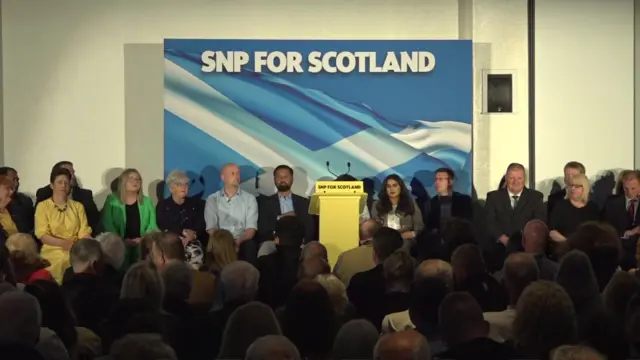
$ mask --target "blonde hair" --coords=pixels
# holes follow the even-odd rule
[[[348,299],[345,286],[343,282],[333,274],[321,274],[316,276],[315,280],[322,285],[329,294],[330,300],[336,314],[343,314],[348,304]]]
[[[238,258],[235,247],[235,240],[232,234],[228,230],[218,229],[209,236],[209,241],[207,245],[206,262],[210,269],[221,272],[225,266],[238,260]]]
[[[575,184],[580,185],[581,185],[583,189],[583,193],[581,199],[579,199],[585,203],[587,203],[589,200],[591,189],[591,185],[589,179],[583,174],[577,174],[571,178],[571,185]],[[570,199],[570,191],[567,191],[566,199]]]
[[[40,259],[40,255],[38,251],[36,243],[34,239],[31,235],[24,233],[17,233],[10,236],[6,241],[6,246],[12,256],[20,255],[18,256],[23,259],[24,263],[28,264],[32,264],[37,263]]]
[[[118,196],[122,204],[125,204],[125,200],[126,183],[130,175],[136,173],[140,178],[140,188],[137,195],[137,203],[142,204],[144,196],[143,189],[142,175],[135,169],[130,168],[123,171],[119,177],[118,184]]]

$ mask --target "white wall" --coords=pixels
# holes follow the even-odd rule
[[[407,0],[400,2],[363,0],[343,1],[282,0],[273,2],[257,0],[211,1],[135,0],[86,1],[82,0],[3,0],[2,8],[5,162],[20,170],[23,191],[32,193],[46,182],[51,165],[62,158],[73,161],[84,186],[98,193],[96,200],[100,205],[106,195],[108,182],[124,167],[135,167],[141,170],[147,184],[163,177],[162,140],[162,42],[165,37],[180,38],[411,39],[457,39],[461,33],[477,42],[475,59],[476,97],[482,98],[480,73],[485,69],[509,69],[518,71],[518,114],[490,116],[475,114],[474,174],[477,192],[482,198],[487,190],[496,186],[507,164],[512,161],[527,162],[526,127],[526,0]],[[501,134],[505,129],[523,134],[525,143],[515,139],[505,139]]]
[[[536,109],[535,150],[536,182],[541,190],[548,190],[555,177],[561,177],[564,164],[572,160],[582,161],[587,169],[587,175],[593,180],[603,171],[622,168],[633,168],[634,161],[634,0],[603,1],[599,0],[536,0],[535,19],[535,85]]]

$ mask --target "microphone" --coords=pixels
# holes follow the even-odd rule
[[[347,162],[347,170],[346,174],[349,174],[351,170],[351,163],[349,162]]]
[[[259,189],[259,181],[260,171],[258,170],[256,171],[255,184],[255,189]]]
[[[333,172],[330,167],[330,161],[326,161],[326,167],[329,172],[330,173],[337,178],[339,176]]]

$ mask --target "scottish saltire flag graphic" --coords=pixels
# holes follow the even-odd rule
[[[471,193],[472,155],[472,45],[470,41],[391,41],[227,40],[165,40],[164,59],[165,63],[164,118],[165,148],[164,159],[165,175],[175,169],[186,170],[192,178],[191,195],[201,194],[204,198],[221,187],[220,170],[225,163],[233,162],[240,166],[243,190],[269,195],[275,192],[272,171],[277,165],[286,164],[295,169],[294,192],[310,194],[317,179],[328,180],[348,171],[355,177],[368,179],[379,191],[382,180],[389,174],[399,173],[414,193],[433,192],[434,170],[447,166],[457,173],[456,191]],[[350,72],[311,71],[310,56],[331,52],[367,52],[375,55]],[[380,72],[373,68],[382,66],[389,52],[406,55],[429,51],[434,56],[429,62],[436,65],[429,72]],[[254,55],[262,52],[298,53],[301,72],[270,72],[268,66],[256,66]],[[203,53],[209,51],[245,53],[248,57],[235,58],[236,71],[203,71]],[[327,66],[336,66],[335,57]]]

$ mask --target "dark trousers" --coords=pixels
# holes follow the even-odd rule
[[[239,260],[246,261],[254,265],[257,260],[258,250],[257,243],[252,239],[251,239],[244,242],[240,245],[238,254]]]

